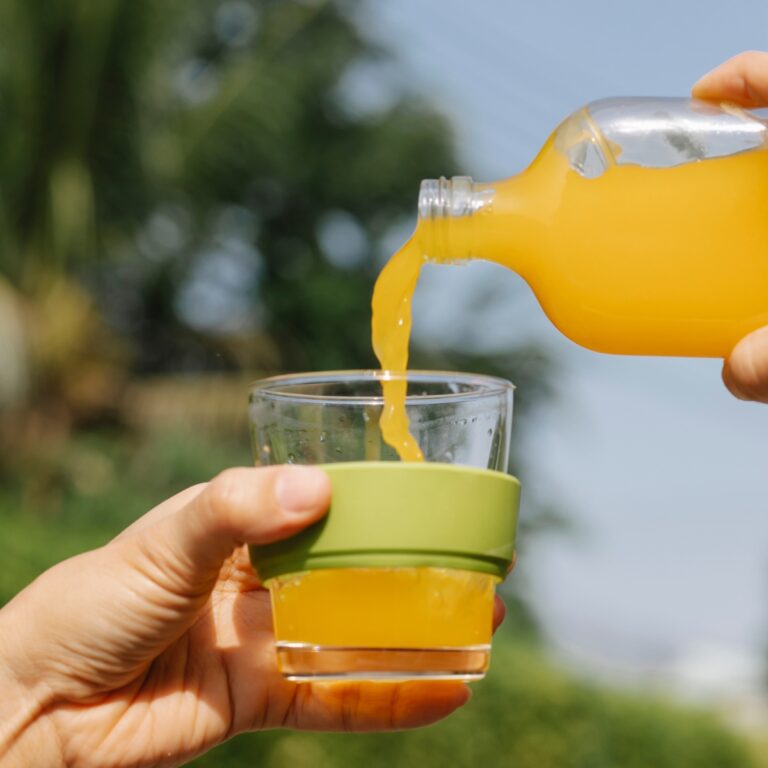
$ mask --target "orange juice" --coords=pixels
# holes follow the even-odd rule
[[[644,355],[725,356],[741,337],[768,322],[768,150],[764,148],[661,168],[615,163],[594,179],[576,173],[551,138],[529,168],[518,176],[492,184],[473,185],[473,194],[483,196],[483,203],[470,215],[420,219],[414,236],[381,272],[373,297],[373,346],[383,369],[402,371],[407,365],[410,298],[422,263],[487,259],[517,272],[528,282],[551,321],[572,340],[595,351]],[[384,391],[388,406],[381,425],[385,436],[406,461],[420,458],[409,441],[401,393]]]
[[[398,567],[394,568],[362,568],[317,570],[280,577],[278,584],[271,584],[277,642],[300,642],[325,646],[350,646],[376,648],[422,648],[474,646],[490,643],[495,578],[486,574],[467,571],[433,568]]]
[[[397,666],[403,674],[432,675],[438,653],[442,670],[459,670],[464,678],[481,677],[488,665],[492,625],[495,577],[483,573],[439,568],[398,567],[394,568],[356,568],[317,570],[280,577],[270,582],[279,668],[283,673],[296,678],[325,675],[329,677],[352,676],[358,668],[369,674]]]
[[[408,366],[408,347],[412,324],[411,311],[411,301],[425,256],[420,242],[414,237],[409,240],[391,259],[379,276],[374,289],[372,326],[374,351],[381,364],[382,369],[387,371],[404,372]],[[397,451],[399,456],[406,461],[423,461],[423,455],[417,442],[410,433],[405,407],[407,384],[405,379],[382,382],[384,398],[384,407],[380,420],[380,427],[384,440]]]

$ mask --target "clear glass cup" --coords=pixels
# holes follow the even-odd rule
[[[252,442],[255,460],[258,465],[289,463],[312,464],[358,461],[399,461],[396,452],[383,441],[378,424],[383,405],[381,386],[383,380],[403,380],[407,375],[376,371],[337,371],[272,377],[253,384],[250,395],[250,418]],[[412,433],[419,443],[426,461],[448,463],[506,472],[508,468],[514,387],[509,381],[494,377],[452,372],[408,371],[407,376],[407,395],[406,406]]]
[[[408,565],[409,552],[389,565],[385,557],[373,567],[322,567],[281,574],[266,580],[272,596],[278,663],[283,674],[291,680],[355,679],[479,679],[488,668],[495,586],[503,575],[497,564],[485,572],[457,566]],[[278,376],[255,383],[250,392],[250,422],[254,455],[257,465],[291,463],[332,465],[365,462],[362,471],[381,466],[380,462],[397,462],[401,470],[419,470],[424,464],[401,464],[397,455],[383,440],[378,424],[383,405],[381,385],[383,379],[406,377],[377,371],[343,371]],[[507,471],[514,387],[505,380],[472,374],[412,371],[408,373],[406,408],[413,433],[423,450],[430,482],[461,484],[464,474],[472,481],[496,480]],[[380,497],[398,492],[405,479],[396,466],[386,463],[387,477],[360,505],[360,514],[369,514],[378,503],[376,516],[364,524],[372,529],[381,523],[384,538],[388,538],[387,521],[406,514],[396,501],[388,506]],[[474,497],[460,497],[465,522],[451,523],[461,537],[474,528],[479,514]],[[516,497],[513,522],[505,543],[513,547]],[[431,546],[432,533],[422,531],[422,546]],[[336,500],[337,484],[346,478],[332,474]],[[424,498],[438,498],[442,486]],[[435,548],[444,530],[435,530]],[[427,563],[445,555],[430,553]],[[413,526],[415,531],[425,523],[414,520]],[[456,472],[456,465],[474,469]],[[368,477],[383,478],[380,471]],[[400,523],[410,528],[410,518]]]

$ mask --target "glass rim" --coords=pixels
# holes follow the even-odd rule
[[[427,403],[453,403],[465,401],[475,401],[486,397],[511,396],[516,386],[508,380],[490,375],[451,371],[410,369],[404,373],[374,369],[350,369],[275,375],[253,382],[250,386],[250,397],[257,396],[262,399],[289,402],[319,403],[361,405],[383,405],[383,394],[371,395],[356,394],[344,395],[313,394],[291,391],[291,387],[300,385],[332,383],[385,381],[398,381],[432,383],[456,383],[469,387],[467,391],[435,394],[409,394],[406,398],[406,404]]]

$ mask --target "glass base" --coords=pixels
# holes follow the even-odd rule
[[[469,681],[483,678],[488,668],[490,656],[490,645],[440,648],[379,648],[324,646],[291,642],[278,642],[276,646],[278,666],[284,677],[295,682],[346,680],[460,680]]]

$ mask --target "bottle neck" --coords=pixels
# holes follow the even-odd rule
[[[474,235],[475,214],[492,203],[494,190],[487,185],[477,184],[468,176],[456,176],[449,180],[444,177],[437,179],[428,179],[421,182],[418,205],[419,220],[418,235],[423,251],[428,258],[441,261],[458,261],[476,257]]]

